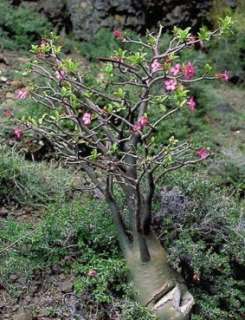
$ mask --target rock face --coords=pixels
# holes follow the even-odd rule
[[[145,23],[145,15],[141,1],[129,0],[91,0],[93,1],[85,0],[84,1],[78,0],[71,0],[67,2],[67,8],[69,12],[75,36],[79,39],[88,40],[96,31],[102,27],[106,27],[111,29],[116,28],[121,28],[126,27],[134,29],[136,31],[141,31]]]
[[[46,0],[16,1],[12,0],[13,4],[18,5],[21,3],[31,6],[48,16],[53,23],[58,26],[58,30],[72,31],[77,39],[85,40],[89,40],[102,26],[110,29],[123,28],[130,28],[137,32],[142,32],[155,26],[159,21],[167,28],[177,24],[181,26],[198,26],[207,20],[207,15],[214,0],[123,0]]]
[[[212,0],[205,0],[201,1],[197,0],[160,0],[144,0],[145,9],[146,15],[146,19],[145,23],[146,27],[150,28],[155,25],[156,21],[160,21],[164,26],[169,27],[177,24],[181,26],[194,26],[200,25],[203,21],[207,19],[207,15],[212,5]]]

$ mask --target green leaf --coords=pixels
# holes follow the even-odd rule
[[[174,36],[181,41],[184,42],[189,38],[191,34],[190,32],[191,28],[189,27],[188,27],[184,29],[179,28],[175,26],[173,30]]]
[[[222,34],[226,35],[232,32],[232,28],[234,24],[234,22],[230,16],[227,16],[223,18],[219,18],[219,22],[220,34]]]
[[[199,39],[202,41],[209,41],[211,37],[211,33],[206,26],[202,26],[199,31],[198,34]]]

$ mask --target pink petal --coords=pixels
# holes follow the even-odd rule
[[[91,123],[91,119],[92,117],[90,113],[86,112],[86,114],[85,112],[82,118],[82,122],[83,120],[84,125],[90,125]]]
[[[182,67],[183,75],[184,73],[184,78],[187,80],[191,80],[196,74],[196,70],[192,63],[190,62],[187,63],[187,64]]]
[[[177,86],[177,82],[176,79],[169,79],[171,80],[166,80],[164,81],[165,87],[167,91],[173,91],[175,90]]]
[[[116,30],[112,32],[114,33],[113,34],[115,38],[119,40],[122,39],[123,35],[123,34],[120,30]]]
[[[25,88],[20,89],[16,90],[16,99],[21,100],[23,100],[27,98],[29,94],[28,90]]]
[[[147,116],[141,116],[138,121],[138,123],[142,126],[140,127],[145,128],[143,127],[149,124],[149,120]]]
[[[198,149],[196,153],[199,158],[203,160],[207,158],[209,155],[209,153],[207,149],[202,147],[203,148]]]
[[[192,97],[191,96],[187,102],[187,104],[190,110],[193,112],[196,110],[196,102],[193,96]]]
[[[22,129],[18,128],[15,128],[13,131],[14,137],[15,135],[16,140],[18,140],[18,141],[22,139],[23,135],[23,133]]]
[[[157,60],[156,58],[151,65],[151,69],[153,73],[154,73],[161,70],[162,68],[162,66]]]
[[[181,70],[181,65],[179,64],[175,64],[172,68],[171,66],[170,73],[171,73],[175,76],[179,75],[178,74]]]

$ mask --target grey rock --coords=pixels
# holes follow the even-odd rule
[[[226,113],[235,112],[235,111],[229,103],[221,103],[217,105],[217,111],[219,112]]]
[[[13,316],[13,320],[31,320],[33,319],[32,314],[30,311],[20,311]]]
[[[66,280],[64,281],[60,283],[59,282],[59,287],[62,292],[64,293],[68,293],[72,291],[73,289],[73,284],[70,280]]]
[[[192,203],[177,187],[175,187],[169,190],[167,188],[163,188],[160,193],[160,210],[159,215],[163,217],[169,215],[171,215],[174,219],[175,217],[179,219],[187,209],[191,207]]]
[[[11,274],[9,278],[11,282],[16,282],[18,279],[18,275],[14,274],[12,274],[12,276]]]
[[[106,27],[112,30],[118,28],[122,29],[126,27],[136,31],[143,31],[155,27],[159,21],[166,27],[170,27],[176,24],[183,26],[189,25],[194,27],[201,24],[207,20],[208,12],[212,6],[212,0],[144,0],[55,0],[42,0],[22,1],[18,1],[24,3],[43,13],[58,27],[58,30],[71,29],[78,40],[90,40],[101,27]],[[232,7],[236,4],[236,0],[226,0],[228,5]]]
[[[0,207],[0,218],[6,218],[7,217],[9,212],[8,211],[6,208],[2,207],[1,209]]]

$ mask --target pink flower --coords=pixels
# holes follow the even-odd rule
[[[132,130],[134,131],[132,132],[137,132],[141,131],[141,127],[140,123],[136,122],[133,126]]]
[[[57,70],[55,73],[55,77],[60,81],[65,79],[65,72],[62,70]]]
[[[202,160],[206,159],[209,155],[209,153],[207,149],[202,147],[203,148],[198,149],[196,153],[198,157]]]
[[[86,114],[85,112],[82,118],[82,122],[83,120],[84,125],[90,125],[91,124],[91,120],[92,116],[91,118],[91,113],[86,112]]]
[[[119,30],[114,30],[113,33],[113,35],[116,39],[121,40],[123,37],[123,33]]]
[[[89,270],[87,274],[89,277],[96,277],[97,273],[96,270],[92,270],[94,269],[90,270]]]
[[[217,78],[221,80],[228,81],[230,77],[229,73],[226,69],[223,73],[218,73],[216,76]]]
[[[141,116],[137,122],[133,125],[133,129],[131,129],[135,132],[138,132],[142,130],[145,126],[149,125],[149,120],[147,116]]]
[[[164,83],[165,87],[167,91],[173,91],[175,90],[177,86],[177,82],[176,79],[168,79],[170,80],[165,80]]]
[[[173,76],[177,76],[181,70],[181,65],[179,64],[175,64],[175,65],[171,67],[170,72]]]
[[[183,70],[184,77],[186,80],[190,80],[195,76],[196,72],[195,68],[191,62],[188,62],[187,64],[182,67],[182,72]]]
[[[15,128],[13,131],[13,133],[17,141],[20,141],[21,140],[23,136],[23,132],[22,129],[18,128]]]
[[[149,125],[149,120],[147,116],[141,116],[138,121],[138,122],[141,126],[143,128],[148,125]]]
[[[25,88],[21,88],[23,89],[18,89],[16,92],[16,99],[23,100],[24,100],[28,97],[29,93],[27,89]]]
[[[196,110],[196,102],[193,96],[191,96],[187,102],[187,104],[190,110],[193,112]]]
[[[152,74],[153,73],[154,73],[158,71],[162,70],[162,65],[157,61],[159,60],[155,59],[154,60],[151,65]]]

